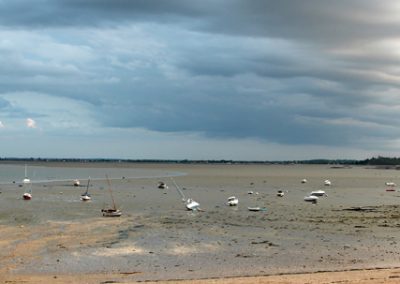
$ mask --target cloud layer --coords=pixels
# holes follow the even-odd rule
[[[371,154],[400,154],[397,141],[400,137],[398,111],[400,107],[399,79],[400,41],[398,34],[400,27],[400,5],[395,1],[337,1],[330,3],[314,0],[298,1],[177,1],[80,0],[58,1],[39,0],[34,7],[28,0],[0,1],[0,119],[7,127],[0,125],[0,131],[23,136],[22,122],[28,117],[32,118],[31,128],[40,122],[41,136],[68,140],[71,135],[78,135],[90,141],[90,135],[98,137],[106,133],[115,140],[104,140],[110,145],[128,137],[139,148],[141,142],[131,137],[132,133],[143,131],[150,137],[156,136],[175,145],[179,140],[187,158],[214,158],[221,142],[226,144],[223,158],[258,158],[263,159],[314,158],[318,149],[325,149],[320,155],[340,158],[344,155],[362,158]],[[166,149],[167,153],[145,149],[142,158],[181,157],[178,148]],[[254,147],[254,153],[238,156],[250,142],[275,150],[262,152],[261,147]],[[127,153],[129,140],[116,156],[137,158],[137,153]],[[281,157],[275,153],[279,147],[297,149],[302,155],[296,155],[294,151],[282,151]],[[58,149],[60,155],[77,152],[73,146]],[[196,141],[202,141],[202,154],[195,153]],[[11,154],[19,150],[6,146]],[[103,148],[99,146],[98,155],[104,154]]]

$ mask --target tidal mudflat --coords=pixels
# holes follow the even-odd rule
[[[95,180],[90,183],[91,202],[83,202],[78,198],[86,186],[74,187],[67,181],[33,185],[33,198],[29,201],[22,200],[23,189],[16,184],[1,185],[0,204],[0,276],[7,277],[30,275],[110,275],[120,282],[177,279],[194,279],[284,274],[293,273],[395,267],[400,263],[400,191],[386,191],[385,181],[400,183],[400,171],[360,167],[333,168],[328,165],[187,165],[165,164],[67,164],[77,169],[93,168],[100,173],[106,168],[116,168],[112,185],[114,199],[124,214],[119,218],[103,218],[100,209],[111,202],[107,182],[103,180]],[[201,204],[202,212],[187,212],[169,177],[126,178],[124,173],[118,179],[118,170],[127,168],[168,174],[181,173],[174,178],[186,197],[192,197]],[[321,198],[315,206],[302,200],[310,191],[324,189],[329,196]],[[225,204],[229,196],[239,197],[239,205],[231,208]],[[256,206],[265,207],[267,211],[251,212],[246,208]],[[168,185],[167,189],[156,188],[160,180]],[[286,192],[282,198],[276,195],[278,189]],[[332,186],[323,186],[326,178],[332,182]],[[62,168],[64,164],[57,164],[53,167]],[[305,177],[308,183],[300,183]]]

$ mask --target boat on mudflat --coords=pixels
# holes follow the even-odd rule
[[[264,211],[268,210],[264,207],[248,207],[248,210],[251,211],[255,212],[260,211]]]
[[[103,217],[120,217],[122,214],[121,210],[117,209],[114,198],[113,197],[111,186],[111,183],[107,175],[106,174],[106,178],[109,186],[109,190],[111,197],[113,206],[111,207],[113,208],[104,208],[101,210]]]

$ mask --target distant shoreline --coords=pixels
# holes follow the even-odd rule
[[[240,160],[218,159],[128,159],[106,158],[26,158],[4,157],[0,159],[0,163],[8,163],[12,162],[31,163],[35,162],[52,163],[61,163],[59,162],[68,163],[134,163],[157,164],[253,164],[260,165],[264,164],[268,165],[271,164],[292,165],[301,164],[330,165],[334,168],[342,168],[353,165],[373,165],[385,167],[400,167],[400,158],[375,158],[363,160],[349,159],[321,159],[299,160],[270,161],[268,160],[261,161],[253,160]]]

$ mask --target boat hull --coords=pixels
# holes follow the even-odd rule
[[[120,217],[122,214],[123,213],[119,210],[109,209],[103,209],[102,212],[103,213],[103,217]]]
[[[239,202],[238,198],[234,197],[236,196],[232,196],[228,198],[227,205],[232,206],[237,206]]]
[[[84,201],[90,201],[91,199],[91,197],[87,195],[83,195],[82,197],[81,195],[81,200]]]
[[[32,195],[28,193],[26,193],[23,195],[23,199],[26,200],[31,200],[32,199]]]

